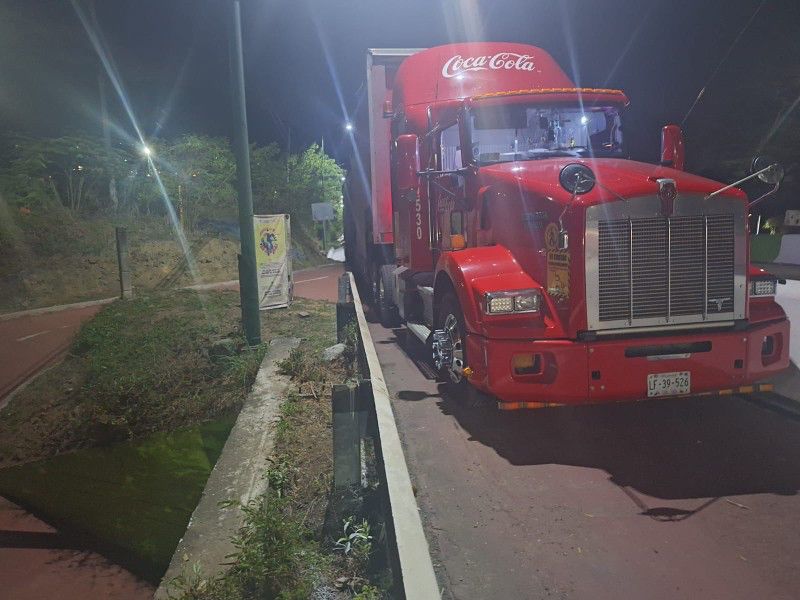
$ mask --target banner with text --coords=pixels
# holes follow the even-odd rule
[[[259,309],[265,309],[283,307],[288,306],[292,299],[292,283],[290,241],[290,216],[285,214],[277,215],[254,215],[254,224],[259,300]]]

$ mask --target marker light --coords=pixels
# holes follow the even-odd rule
[[[146,145],[143,145],[141,149],[142,154],[147,157],[151,156],[152,152],[151,148]]]

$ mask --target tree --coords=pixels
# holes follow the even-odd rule
[[[127,154],[116,148],[106,150],[101,140],[87,136],[66,136],[42,139],[17,136],[10,143],[8,166],[0,172],[0,183],[7,194],[18,204],[41,205],[53,200],[75,214],[85,209],[107,208],[109,202],[107,190],[110,178],[122,175],[126,171]]]

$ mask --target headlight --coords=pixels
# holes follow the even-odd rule
[[[757,279],[752,279],[750,283],[750,297],[773,296],[776,294],[777,284],[777,278],[759,278]]]
[[[541,300],[541,293],[537,290],[521,290],[515,291],[490,292],[485,294],[485,313],[490,314],[528,313],[539,311]]]

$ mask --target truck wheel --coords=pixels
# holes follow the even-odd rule
[[[395,293],[394,279],[392,274],[394,269],[394,265],[382,265],[378,270],[376,277],[375,294],[374,303],[377,308],[382,325],[386,327],[394,327],[399,325],[399,312],[393,300]]]
[[[436,328],[433,333],[432,348],[434,363],[442,379],[455,385],[460,390],[468,385],[463,372],[467,365],[466,348],[466,331],[463,314],[457,298],[453,292],[447,292],[443,297],[437,314]]]

